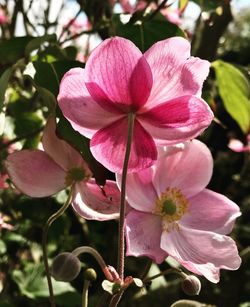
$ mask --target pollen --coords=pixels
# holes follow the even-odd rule
[[[184,196],[179,189],[175,188],[167,188],[165,192],[162,193],[160,197],[156,200],[156,204],[155,209],[153,213],[161,216],[163,219],[164,224],[167,225],[171,224],[171,223],[179,221],[186,212],[187,210],[188,202],[186,198]]]

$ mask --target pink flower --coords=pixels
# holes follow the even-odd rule
[[[128,116],[135,115],[134,131],[128,171],[137,171],[153,164],[157,158],[156,144],[175,144],[193,138],[201,133],[211,122],[213,115],[205,101],[200,98],[202,85],[209,71],[209,62],[190,56],[190,45],[188,41],[180,37],[175,37],[156,43],[143,55],[139,49],[129,40],[117,36],[103,41],[90,55],[85,69],[75,68],[66,73],[61,81],[58,101],[64,115],[71,123],[74,129],[86,137],[91,138],[90,147],[95,158],[111,171],[121,172],[126,147],[128,126]]]
[[[8,23],[9,21],[8,15],[7,17],[5,10],[4,12],[4,10],[0,8],[0,25],[4,25]]]
[[[137,173],[128,174],[127,181],[127,200],[132,209],[126,217],[127,255],[138,256],[148,256],[158,263],[162,262],[167,256],[171,256],[186,268],[195,274],[203,275],[209,280],[215,283],[219,281],[219,269],[235,270],[240,266],[241,260],[238,254],[235,242],[225,234],[230,233],[236,219],[240,214],[238,206],[226,197],[205,188],[211,178],[213,165],[211,154],[206,146],[197,140],[185,143],[182,148],[170,148],[165,152],[161,152],[161,156],[154,166]],[[121,176],[117,175],[118,185],[121,181]]]
[[[162,8],[161,12],[166,18],[169,22],[170,22],[177,25],[177,26],[181,25],[182,21],[180,14],[180,11],[177,9],[172,8],[168,7],[167,7],[163,9]]]
[[[14,227],[12,227],[14,226],[5,222],[6,218],[6,216],[4,216],[1,212],[0,215],[0,232],[2,229],[13,230]]]
[[[243,144],[240,140],[236,139],[231,139],[228,145],[228,146],[231,150],[239,153],[240,152],[250,152],[250,133],[247,137],[247,140],[248,144],[246,145]]]
[[[56,127],[54,118],[50,118],[45,128],[42,142],[45,151],[39,150],[23,150],[10,154],[7,158],[6,163],[6,167],[10,177],[15,186],[26,195],[33,197],[44,197],[49,196],[65,188],[75,182],[74,187],[72,205],[76,212],[85,219],[105,220],[114,219],[119,217],[119,211],[120,193],[115,182],[108,180],[103,190],[96,184],[95,180],[90,178],[92,174],[87,165],[80,154],[66,142],[57,138],[55,131]]]

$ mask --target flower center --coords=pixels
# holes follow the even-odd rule
[[[86,174],[83,168],[79,167],[75,167],[68,170],[68,171],[66,175],[65,180],[67,186],[72,184],[74,182],[78,182],[83,180],[87,178]]]
[[[187,209],[188,202],[179,189],[175,188],[167,188],[165,192],[161,194],[161,196],[156,200],[156,204],[154,212],[156,214],[162,216],[164,222],[171,223],[180,220],[182,216],[183,216]]]

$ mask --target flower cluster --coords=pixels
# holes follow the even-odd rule
[[[227,198],[206,188],[211,178],[213,165],[212,157],[208,148],[198,140],[192,140],[206,129],[213,119],[213,115],[207,104],[201,97],[201,89],[209,71],[209,62],[190,56],[190,43],[183,38],[175,37],[156,43],[143,54],[131,41],[118,37],[105,40],[92,52],[86,64],[85,69],[75,68],[66,73],[61,81],[58,99],[59,107],[74,129],[90,139],[90,148],[93,156],[109,170],[116,173],[118,187],[122,185],[122,173],[125,153],[130,145],[126,193],[126,197],[129,207],[126,211],[125,225],[127,244],[127,255],[140,256],[147,256],[159,263],[170,255],[190,271],[203,276],[213,282],[218,282],[220,268],[234,270],[239,267],[240,261],[235,242],[227,235],[232,230],[235,220],[240,214],[238,206]],[[33,197],[42,197],[50,195],[70,186],[74,188],[72,206],[82,218],[101,220],[119,218],[120,192],[115,182],[107,181],[103,191],[96,183],[88,166],[79,153],[67,143],[57,138],[55,120],[50,118],[45,128],[42,142],[45,151],[37,150],[15,152],[8,157],[6,165],[12,181],[22,192]]]

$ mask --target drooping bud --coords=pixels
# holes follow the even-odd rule
[[[97,279],[97,275],[95,270],[92,268],[88,268],[84,273],[84,279],[85,279],[91,282],[95,281]]]
[[[191,296],[198,295],[200,293],[201,287],[201,283],[200,281],[196,276],[192,275],[186,275],[188,276],[184,279],[183,280],[181,284],[183,290],[186,294]]]
[[[73,254],[68,252],[65,252],[58,255],[57,255],[52,264],[51,269],[51,275],[58,281],[62,281],[67,282],[71,281],[76,278],[79,273],[80,273],[81,267],[81,263],[79,259],[74,255]]]

